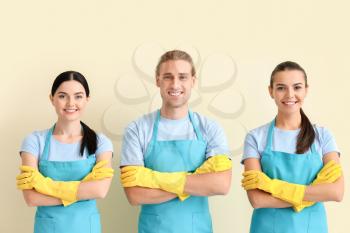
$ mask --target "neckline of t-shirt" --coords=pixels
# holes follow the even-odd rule
[[[80,140],[76,142],[70,143],[63,142],[55,138],[53,134],[51,137],[51,139],[52,139],[57,143],[64,145],[75,145],[80,143],[82,141]]]
[[[181,123],[189,120],[189,116],[188,115],[184,117],[179,119],[171,119],[160,116],[160,120],[165,123],[174,124]]]
[[[298,133],[301,129],[300,128],[293,130],[289,130],[278,128],[275,126],[275,128],[274,126],[275,130],[283,133]]]

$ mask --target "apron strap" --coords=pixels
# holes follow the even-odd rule
[[[158,108],[156,115],[156,119],[153,126],[153,131],[152,136],[151,143],[155,143],[153,142],[157,141],[158,129],[160,118],[160,111]]]
[[[268,131],[267,137],[267,141],[265,150],[270,151],[272,150],[273,133],[273,132],[275,125],[275,118],[270,124]]]
[[[51,127],[46,135],[45,139],[45,143],[43,153],[40,160],[48,160],[49,153],[50,149],[51,138],[55,125],[52,127]]]
[[[201,131],[199,129],[197,124],[195,124],[194,119],[193,112],[191,111],[189,111],[189,117],[195,132],[197,137],[197,140],[199,140],[203,141],[203,137]]]

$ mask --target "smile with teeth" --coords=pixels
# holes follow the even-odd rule
[[[282,103],[286,105],[293,105],[297,103],[297,101],[283,101]]]
[[[77,109],[64,109],[65,112],[72,113],[77,111]]]
[[[171,96],[178,96],[184,92],[178,91],[170,91],[167,93]]]

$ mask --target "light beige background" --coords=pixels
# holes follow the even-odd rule
[[[0,123],[2,159],[1,172],[1,193],[0,232],[32,232],[35,209],[26,206],[19,191],[14,186],[19,163],[18,149],[24,136],[34,130],[47,128],[55,122],[55,114],[49,102],[48,96],[52,81],[59,72],[72,69],[82,72],[88,78],[92,91],[92,99],[83,119],[93,128],[112,136],[115,149],[114,166],[118,167],[120,142],[117,135],[110,135],[114,130],[120,132],[128,122],[143,112],[147,112],[152,101],[145,97],[139,104],[123,103],[116,97],[115,90],[116,81],[124,74],[134,74],[133,55],[140,44],[154,43],[166,49],[172,49],[183,42],[197,49],[203,59],[217,53],[225,53],[231,56],[237,64],[236,80],[231,88],[245,97],[245,108],[237,118],[230,120],[210,113],[208,106],[216,93],[202,93],[202,103],[195,109],[211,116],[224,126],[232,149],[239,148],[245,135],[238,129],[241,123],[248,129],[254,128],[271,120],[276,110],[273,101],[269,98],[267,90],[269,75],[276,64],[287,59],[298,61],[308,71],[310,86],[309,94],[304,107],[312,121],[329,128],[333,133],[342,152],[342,160],[345,176],[349,174],[350,166],[349,122],[350,74],[348,63],[350,56],[349,10],[350,4],[346,1],[231,1],[88,1],[0,1],[0,96],[1,102]],[[248,232],[252,209],[240,184],[242,168],[239,163],[240,156],[235,153],[231,192],[227,196],[210,198],[214,228],[216,233]],[[138,208],[129,206],[116,176],[107,199],[98,202],[102,213],[103,232],[136,232]],[[330,233],[347,233],[350,227],[348,216],[350,201],[346,192],[343,203],[326,203]],[[119,108],[127,109],[131,111],[116,113],[111,123],[111,114]],[[235,100],[227,98],[221,103],[230,107]],[[154,94],[157,90],[148,83],[144,85]],[[130,93],[136,94],[131,84]],[[217,94],[224,89],[216,89]],[[347,187],[350,179],[346,179]]]

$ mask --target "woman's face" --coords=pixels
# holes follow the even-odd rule
[[[61,84],[56,91],[53,96],[50,96],[51,101],[56,111],[59,120],[69,121],[73,121],[80,120],[82,114],[89,99],[86,95],[85,90],[81,83],[74,80],[69,80],[71,81],[66,81]]]
[[[269,88],[270,95],[274,99],[277,106],[279,112],[287,114],[299,113],[303,103],[305,97],[306,97],[308,89],[305,82],[305,78],[303,72],[298,70],[288,70],[282,71],[276,73],[273,78],[273,86]]]

